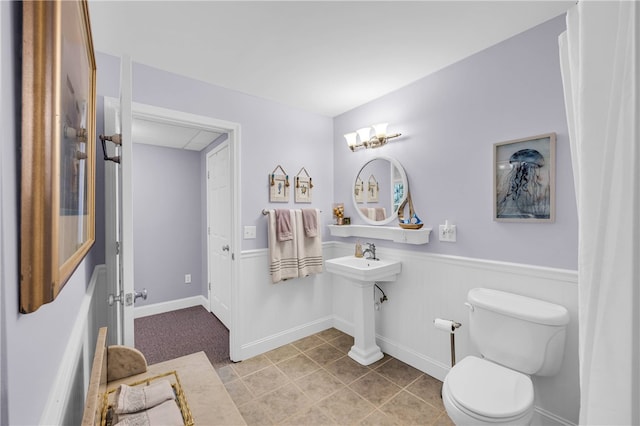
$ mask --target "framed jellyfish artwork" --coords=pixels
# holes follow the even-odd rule
[[[556,136],[555,132],[531,137],[494,144],[494,171],[493,175],[494,193],[493,213],[495,221],[510,222],[553,222],[555,218],[555,166]]]

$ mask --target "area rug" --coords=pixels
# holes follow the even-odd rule
[[[135,319],[134,323],[135,335],[135,347],[144,354],[148,364],[153,364],[200,351],[204,351],[212,364],[216,369],[230,363],[229,354],[229,332],[226,328],[216,317],[201,306],[197,306]]]

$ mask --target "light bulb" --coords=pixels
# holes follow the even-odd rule
[[[369,141],[371,137],[371,128],[369,127],[365,127],[367,128],[362,128],[358,130],[357,131],[361,143],[365,143]]]
[[[345,138],[349,147],[349,148],[353,149],[356,146],[357,142],[357,134],[356,132],[352,132],[344,135]]]
[[[381,123],[377,124],[374,124],[373,126],[376,137],[376,138],[380,139],[384,139],[386,137],[387,131],[388,123]]]

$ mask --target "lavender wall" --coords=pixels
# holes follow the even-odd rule
[[[133,192],[134,260],[135,264],[134,277],[136,290],[148,289],[148,297],[146,301],[139,299],[135,304],[140,306],[200,295],[203,287],[203,278],[201,264],[201,199],[200,195],[201,179],[199,152],[161,147],[133,143]],[[193,281],[189,284],[185,284],[185,274],[191,274]]]
[[[557,37],[566,27],[561,16],[494,46],[388,95],[334,118],[334,162],[335,202],[344,201],[346,214],[355,217],[348,182],[352,182],[359,167],[374,155],[386,155],[397,158],[403,165],[408,175],[414,206],[421,219],[434,230],[447,219],[457,226],[457,243],[439,243],[436,232],[432,232],[430,244],[411,248],[416,250],[485,259],[561,268],[577,269],[577,216],[558,54]],[[551,224],[500,223],[492,221],[492,177],[493,143],[501,142],[551,132],[557,133],[556,221]],[[381,121],[390,121],[389,133],[402,132],[402,137],[382,148],[351,153],[347,147],[342,134]]]
[[[331,203],[333,199],[333,184],[332,119],[290,108],[271,101],[254,97],[139,64],[133,63],[133,102],[161,107],[238,123],[241,127],[240,136],[241,224],[257,226],[257,239],[242,240],[242,246],[235,251],[267,248],[267,234],[266,219],[261,213],[263,208],[286,208],[317,207],[323,210],[323,222],[331,222]],[[292,193],[289,203],[270,204],[268,200],[268,175],[279,163],[292,177],[304,166],[314,181],[313,204],[295,204]],[[98,86],[98,95],[117,97],[119,90],[119,58],[97,52],[98,67],[101,71]],[[139,241],[138,221],[134,225],[136,287],[140,290],[149,280],[153,274],[149,271],[152,265],[141,265],[145,253],[155,251],[154,240],[150,238]],[[193,170],[200,168],[200,186],[192,190],[190,197],[201,196],[198,206],[200,215],[198,219],[203,234],[206,227],[206,205],[203,192],[205,163],[203,159]],[[202,283],[201,294],[206,295],[206,241],[200,238],[200,251],[196,256],[200,261],[198,274]],[[136,175],[143,172],[137,168],[152,170],[166,169],[165,163],[149,164],[134,152]],[[157,303],[177,291],[174,284],[174,290],[158,290],[154,297],[150,291],[147,303]],[[185,271],[180,269],[172,272],[174,276],[180,276],[183,283]],[[134,216],[138,208],[137,191],[134,187]],[[139,266],[149,272],[139,276],[138,271]],[[183,224],[190,232],[194,229],[191,224]],[[200,153],[202,157],[212,146]],[[329,238],[325,230],[324,238]],[[163,299],[156,299],[162,294]]]
[[[295,204],[291,193],[290,203],[271,205],[281,208],[317,207],[323,211],[323,222],[331,221],[330,209],[333,198],[333,172],[332,119],[288,107],[272,101],[258,98],[146,66],[133,63],[133,101],[137,102],[233,122],[240,124],[241,180],[241,225],[257,225],[257,239],[242,240],[242,250],[267,248],[267,234],[266,219],[261,213],[262,209],[269,207],[268,186],[268,176],[279,163],[292,178],[304,166],[314,180],[313,204]]]

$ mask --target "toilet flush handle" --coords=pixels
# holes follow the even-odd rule
[[[464,304],[472,313],[474,310],[474,306],[471,304],[467,302],[465,302]]]

